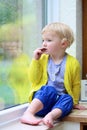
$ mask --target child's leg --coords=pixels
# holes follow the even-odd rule
[[[24,114],[21,119],[21,122],[24,123],[34,125],[38,125],[41,121],[41,119],[37,119],[35,116],[35,114],[43,108],[43,106],[42,102],[38,99],[34,98],[36,99],[33,99],[33,100],[28,108],[24,113]]]
[[[57,91],[55,90],[56,89],[50,86],[43,86],[40,90],[35,93],[33,98],[34,98],[29,107],[26,111],[21,119],[21,122],[34,125],[37,125],[42,121],[38,119],[33,115],[38,114],[40,116],[44,116],[49,112],[50,112],[52,108],[56,102],[57,98],[58,98]]]
[[[55,120],[62,115],[62,110],[57,108],[54,109],[46,115],[43,119],[43,123],[50,128],[54,127],[53,126],[54,120]]]
[[[73,100],[71,96],[67,94],[63,94],[65,95],[61,95],[56,103],[52,109],[52,111],[47,114],[43,119],[43,123],[49,127],[53,127],[53,124],[54,120],[59,119],[57,118],[62,118],[69,114],[71,111],[73,107]]]

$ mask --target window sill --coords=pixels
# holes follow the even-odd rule
[[[0,112],[0,130],[13,130],[17,129],[26,130],[24,129],[29,130],[29,128],[33,130],[46,130],[50,129],[46,126],[42,124],[41,124],[37,126],[26,125],[21,123],[20,120],[20,118],[25,110],[28,106],[30,104],[27,104],[29,103],[25,104],[14,107],[1,111]],[[57,127],[59,130],[61,130],[61,129],[63,122],[58,122],[60,123],[56,123],[54,128],[52,129],[55,130],[56,130]]]
[[[0,111],[0,127],[12,122],[13,122],[19,119],[27,107],[28,105],[28,103],[20,105],[18,105],[18,106],[7,109]]]

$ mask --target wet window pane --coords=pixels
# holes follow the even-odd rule
[[[30,62],[32,55],[33,50],[41,44],[41,35],[40,37],[42,26],[43,21],[42,16],[42,9],[43,3],[42,5],[42,0],[0,0],[0,110],[28,102],[28,98],[30,87],[30,83],[28,79],[29,70],[28,72]]]

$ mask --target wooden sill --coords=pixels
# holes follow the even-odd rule
[[[75,109],[71,112],[73,113],[71,113],[66,117],[61,121],[67,121],[78,122],[82,122],[87,123],[87,110],[77,110]],[[83,105],[87,107],[87,103],[83,103]],[[81,103],[81,105],[82,105],[82,104]]]
[[[25,104],[14,107],[1,111],[0,112],[0,130],[13,130],[17,129],[26,130],[24,129],[29,130],[29,129],[36,130],[50,130],[48,127],[42,124],[41,124],[37,126],[26,125],[21,123],[20,120],[20,118],[25,110],[28,106],[30,104],[26,103],[28,104]],[[54,127],[53,130],[58,130],[56,129],[61,130],[64,126],[64,122],[68,122],[71,123],[69,122],[76,123],[81,123],[83,122],[87,124],[87,110],[73,110],[72,113],[71,113],[61,121],[57,122]],[[87,103],[86,104],[87,106]]]

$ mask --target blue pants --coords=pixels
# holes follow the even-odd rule
[[[73,101],[72,97],[68,94],[64,94],[59,96],[57,93],[56,89],[54,87],[50,86],[42,86],[40,90],[39,90],[35,93],[33,98],[37,98],[38,99],[42,102],[44,106],[42,110],[41,110],[36,114],[39,116],[44,116],[48,113],[53,109],[58,108],[62,110],[62,114],[60,118],[62,118],[69,114],[71,111],[73,107]]]

